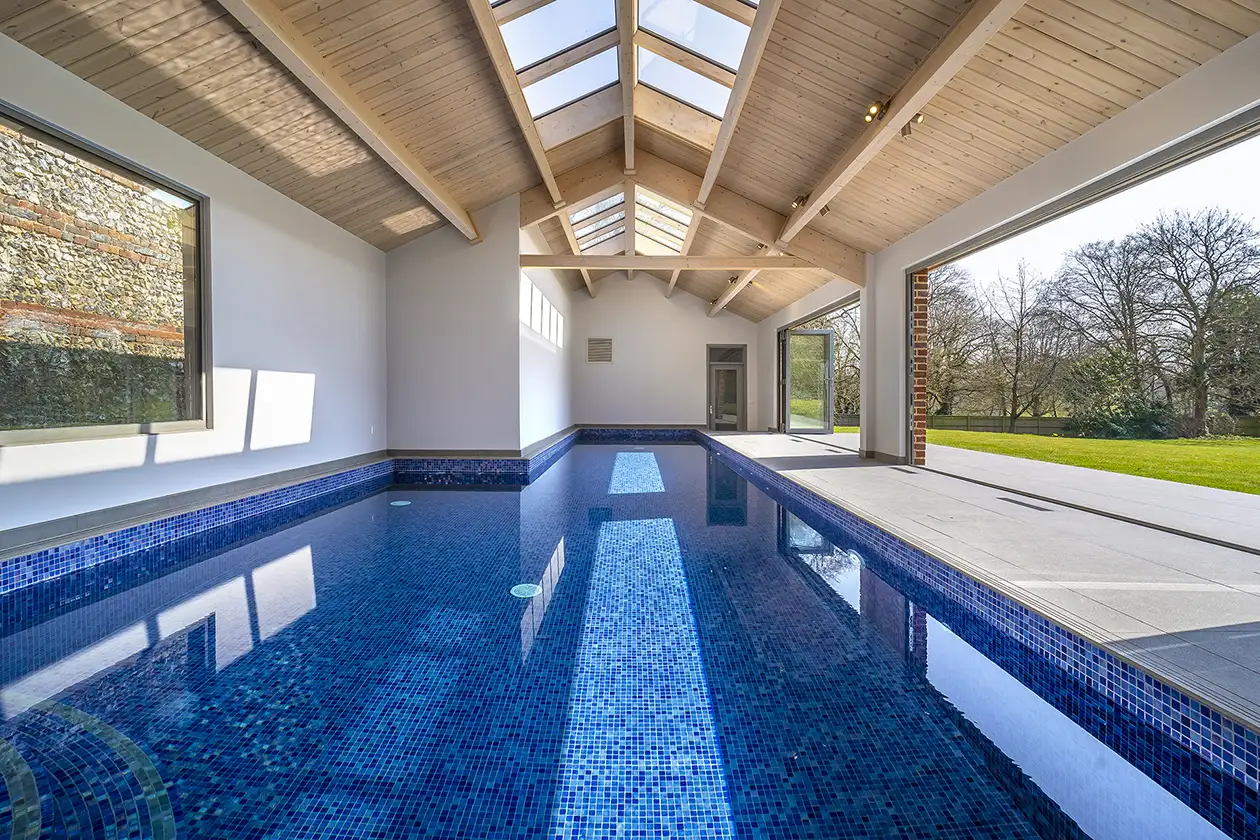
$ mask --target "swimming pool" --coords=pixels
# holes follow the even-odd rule
[[[350,490],[335,509],[186,556],[160,570],[111,569],[121,586],[10,626],[0,644],[0,837],[688,837],[705,838],[992,837],[1195,838],[1256,836],[1256,793],[1078,682],[945,594],[922,585],[857,538],[765,494],[720,456],[698,445],[576,445],[528,487]]]

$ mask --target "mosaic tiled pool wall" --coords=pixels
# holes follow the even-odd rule
[[[724,457],[740,473],[768,495],[831,530],[838,529],[906,577],[976,617],[1089,690],[1095,692],[1145,726],[1156,729],[1247,789],[1246,819],[1254,823],[1257,816],[1255,792],[1260,791],[1260,734],[1163,682],[936,559],[714,439],[697,433],[696,440]],[[1175,768],[1153,766],[1148,774],[1157,779],[1175,774]],[[1226,793],[1219,787],[1202,795],[1224,802]],[[1143,769],[1154,759],[1135,763]]]
[[[437,485],[525,485],[535,480],[579,441],[632,443],[692,441],[695,433],[689,429],[576,429],[530,457],[502,459],[402,458],[387,460],[192,511],[131,526],[100,535],[0,561],[0,633],[7,626],[20,624],[78,598],[92,597],[130,585],[264,529],[273,528],[344,501],[344,491],[373,492],[397,482]],[[126,557],[125,568],[117,562]]]
[[[223,526],[239,523],[267,513],[285,510],[295,518],[309,514],[310,510],[299,503],[321,502],[339,490],[366,485],[372,489],[387,487],[394,479],[393,463],[387,459],[365,466],[195,510],[131,526],[104,534],[0,561],[0,595],[94,567],[103,562],[167,546],[189,537]]]

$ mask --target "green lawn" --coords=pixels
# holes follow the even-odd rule
[[[1260,438],[1229,438],[1154,440],[1111,440],[930,429],[927,434],[930,443],[1167,480],[1250,493],[1260,494]]]

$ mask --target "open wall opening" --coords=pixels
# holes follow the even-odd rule
[[[1252,113],[1210,130],[1006,230],[996,231],[953,258],[908,275],[910,367],[908,434],[916,463],[932,458],[935,445],[1260,493],[1255,467],[1260,464],[1260,166],[1260,113]]]

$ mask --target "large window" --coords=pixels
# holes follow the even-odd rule
[[[198,245],[204,207],[197,196],[86,149],[56,131],[0,110],[0,443],[174,430],[206,424],[206,401],[202,376],[201,271]]]

